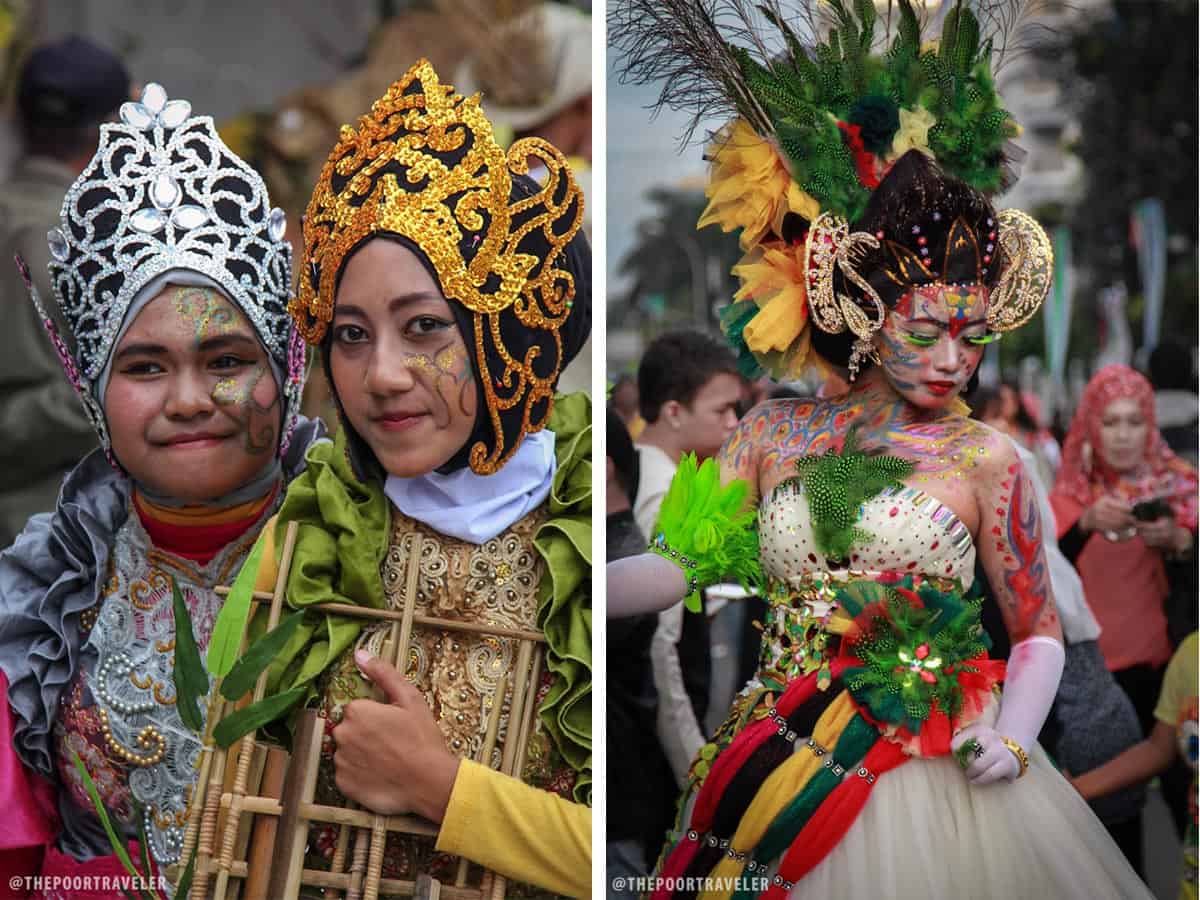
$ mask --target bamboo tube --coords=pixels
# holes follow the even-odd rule
[[[309,823],[302,813],[300,805],[313,802],[318,771],[318,762],[324,731],[321,719],[314,710],[303,710],[294,740],[294,747],[284,785],[280,819],[272,862],[271,878],[268,887],[268,896],[272,898],[293,898],[298,896]]]
[[[349,876],[345,874],[336,874],[316,869],[303,869],[300,882],[305,886],[328,889],[344,890],[348,885]],[[383,878],[380,885],[381,890],[389,894],[406,895],[413,895],[418,882],[410,880]],[[480,900],[480,892],[473,889],[461,889],[440,885],[442,900]],[[252,877],[248,863],[244,861],[235,861],[231,867],[231,877],[240,879]]]
[[[468,632],[545,643],[545,635],[539,631],[507,628],[500,626],[414,614],[413,623],[420,626],[451,631]],[[331,602],[311,604],[307,609],[343,615],[351,618],[400,619],[404,613],[393,610]],[[255,592],[253,596],[257,599],[270,599],[271,595],[265,592]],[[228,588],[221,587],[216,589],[217,594],[228,594]]]
[[[339,826],[337,836],[334,853],[331,862],[330,872],[340,874],[343,872],[346,861],[346,855],[348,848],[350,833],[350,827]],[[339,900],[341,893],[336,893],[329,900]]]
[[[246,879],[243,886],[244,900],[270,900],[267,889],[278,825],[277,817],[281,812],[280,799],[288,761],[288,754],[280,748],[268,746],[260,791],[257,797],[248,797],[244,800],[243,809],[255,817],[249,846],[246,851],[248,867]],[[251,801],[273,802],[275,810],[274,814],[262,815],[263,811],[253,808]],[[236,868],[236,861],[230,872]]]
[[[343,825],[360,828],[369,828],[374,814],[367,811],[301,801],[295,806],[299,817],[315,822]],[[416,816],[393,815],[385,817],[387,830],[435,837],[440,829],[434,825]],[[284,813],[280,800],[271,798],[247,796],[243,803],[243,812],[280,819]],[[223,798],[227,805],[231,798]]]
[[[368,856],[368,848],[371,832],[369,827],[356,829],[354,837],[355,841],[351,865],[349,870],[350,882],[346,895],[348,900],[361,900],[363,884]]]
[[[253,752],[246,794],[257,796],[261,795],[267,758],[267,746],[254,742]],[[235,834],[234,849],[230,863],[230,868],[234,860],[246,860],[251,833],[254,823],[253,816],[245,816],[240,822]],[[230,887],[231,900],[239,900],[244,886],[242,880],[235,880]],[[222,802],[226,798],[223,793]],[[226,809],[223,802],[221,808]]]
[[[483,740],[475,761],[490,768],[490,759],[496,743],[504,698],[507,692],[508,680],[508,673],[504,673],[500,679],[493,694],[493,702]],[[465,858],[460,858],[455,880],[455,885],[460,888],[465,886],[470,862]]]
[[[421,874],[416,877],[413,896],[415,900],[440,900],[441,885],[439,881],[426,874]]]
[[[381,656],[403,676],[407,669],[407,661],[411,640],[420,574],[419,553],[410,551],[407,563],[404,604],[401,621],[391,620],[388,639],[383,648]],[[383,858],[387,839],[386,816],[376,814],[372,822],[364,892],[364,900],[378,900],[379,886],[382,873]]]
[[[501,764],[501,772],[513,775],[517,762],[521,725],[526,705],[526,690],[528,683],[533,646],[533,642],[522,642],[518,651],[517,663],[514,669],[515,682]],[[481,885],[481,894],[488,900],[503,900],[506,888],[506,879],[497,873],[491,872]]]
[[[229,867],[232,862],[234,844],[239,826],[243,800],[246,790],[250,766],[254,751],[254,731],[240,739],[238,765],[232,792],[233,799],[227,820],[213,900],[224,900],[228,885]],[[283,601],[298,532],[298,523],[293,521],[288,524],[268,616],[267,631],[277,627],[282,611]],[[256,681],[251,702],[256,703],[262,700],[266,692],[267,673],[264,669]]]
[[[537,694],[540,686],[541,670],[543,655],[539,650],[535,650],[532,660],[532,668],[528,685],[524,710],[517,747],[516,761],[514,773],[518,778],[523,771],[528,749],[528,743],[533,730],[537,714],[536,704]]]
[[[196,846],[197,860],[212,856],[225,768],[226,750],[218,747],[214,752],[211,748],[207,751],[202,766],[203,770],[207,765],[207,771],[201,774],[207,775],[206,787],[203,789],[202,800],[196,801],[202,808]],[[191,896],[201,898],[206,897],[208,884],[208,872],[197,867],[193,880]],[[228,703],[220,700],[214,708],[219,717],[223,715]],[[206,726],[206,730],[211,736],[211,730]],[[188,837],[185,833],[185,844]],[[210,712],[210,718],[215,714]]]
[[[513,775],[521,720],[524,713],[526,681],[528,677],[533,646],[532,642],[522,642],[519,647],[514,672],[514,682],[513,697],[510,707],[501,765],[501,771],[506,774]]]

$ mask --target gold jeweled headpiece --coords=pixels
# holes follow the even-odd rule
[[[303,224],[305,255],[298,295],[288,306],[300,332],[310,344],[320,343],[332,318],[337,283],[348,256],[370,235],[387,234],[403,237],[420,248],[435,269],[444,296],[470,311],[474,335],[463,335],[474,346],[476,371],[496,439],[472,445],[469,458],[472,470],[487,475],[501,467],[527,434],[541,429],[549,417],[554,387],[563,364],[563,343],[559,332],[571,313],[576,287],[563,252],[583,222],[583,198],[560,151],[537,137],[518,140],[507,153],[496,142],[477,95],[465,98],[441,82],[430,64],[422,59],[388,90],[354,128],[346,125],[320,176]],[[521,328],[539,333],[530,346],[512,353],[501,320],[514,315]],[[530,157],[546,169],[540,185],[527,178]],[[500,417],[510,411],[521,416],[518,428],[504,428]]]
[[[804,261],[808,302],[813,323],[828,333],[852,332],[856,338],[849,366],[852,381],[865,358],[876,359],[872,338],[884,323],[887,307],[877,291],[861,274],[858,267],[865,252],[885,247],[889,259],[882,269],[891,282],[905,292],[921,286],[946,283],[948,272],[974,272],[973,276],[955,284],[982,284],[994,255],[999,247],[1000,275],[990,298],[986,322],[990,331],[1000,333],[1019,328],[1037,312],[1049,292],[1053,273],[1053,250],[1047,234],[1031,216],[1010,208],[996,214],[996,226],[991,243],[980,249],[975,233],[963,220],[955,220],[948,231],[944,260],[939,270],[905,244],[885,239],[883,233],[851,232],[848,223],[837,215],[823,214],[812,223],[805,242]],[[838,270],[847,281],[859,288],[874,314],[868,313],[854,298],[835,290],[835,275]]]

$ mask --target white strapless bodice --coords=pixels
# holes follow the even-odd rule
[[[768,578],[797,588],[816,573],[874,574],[890,572],[957,579],[965,590],[974,578],[975,549],[969,530],[949,507],[914,487],[889,488],[863,504],[858,525],[873,537],[855,544],[849,561],[827,561],[816,545],[811,523],[807,494],[800,479],[790,479],[778,485],[759,506],[758,518],[761,561]]]

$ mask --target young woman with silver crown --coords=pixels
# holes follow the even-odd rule
[[[340,416],[336,440],[313,446],[305,475],[292,484],[269,538],[280,548],[287,523],[300,523],[287,588],[287,603],[299,609],[331,601],[400,612],[415,603],[411,644],[400,672],[380,657],[390,629],[374,622],[312,610],[271,670],[269,693],[297,692],[320,711],[331,733],[322,750],[315,802],[339,805],[350,799],[379,814],[418,814],[435,824],[436,838],[391,834],[383,858],[382,877],[410,880],[420,873],[455,882],[459,856],[544,891],[582,897],[590,891],[591,698],[590,607],[591,436],[587,396],[554,396],[559,374],[590,332],[590,252],[582,230],[582,196],[561,153],[541,139],[522,139],[506,152],[497,144],[477,96],[463,97],[420,60],[341,138],[323,169],[303,222],[305,257],[298,297],[290,307],[300,333],[320,351]],[[489,732],[515,747],[517,691],[498,693],[522,677],[516,634],[544,636],[545,660],[536,694],[536,716],[516,778],[494,770],[502,761]],[[338,828],[313,824],[305,868],[328,868],[337,851]],[[265,550],[258,586],[275,583],[279,553]],[[426,617],[460,620],[466,628],[451,631],[418,621]],[[532,157],[546,170],[540,184],[526,175]],[[391,703],[374,702],[371,681]]]
[[[192,116],[190,105],[151,83],[139,101],[123,104],[119,123],[103,126],[97,154],[64,198],[60,224],[49,232],[50,274],[57,310],[47,311],[18,259],[51,340],[102,444],[65,479],[55,512],[34,517],[13,545],[0,555],[0,686],[7,697],[0,721],[0,794],[6,813],[0,860],[9,875],[125,875],[74,762],[81,759],[121,839],[136,839],[142,827],[155,867],[178,861],[201,739],[182,722],[175,703],[173,585],[185,601],[196,642],[204,651],[222,602],[213,588],[234,578],[267,519],[274,513],[319,427],[297,415],[304,378],[304,345],[288,317],[292,260],[282,211],[271,207],[261,178],[222,143],[209,116]],[[123,896],[114,882],[107,891],[72,896]]]
[[[663,505],[650,553],[608,566],[608,597],[626,610],[667,605],[734,571],[767,598],[759,669],[693,765],[679,820],[664,850],[652,896],[864,898],[869,897],[1148,897],[1146,890],[1098,821],[1035,743],[1063,669],[1062,638],[1042,548],[1042,524],[1028,477],[1008,439],[967,417],[959,396],[979,364],[984,345],[1033,317],[1050,287],[1051,249],[1043,229],[1019,210],[996,211],[988,198],[1006,185],[1005,144],[1019,132],[992,88],[992,40],[965,2],[947,9],[940,42],[925,42],[910,0],[890,6],[885,52],[877,52],[875,3],[801,3],[798,16],[769,1],[751,14],[738,0],[628,0],[613,18],[627,78],[666,79],[661,102],[707,113],[725,109],[735,116],[711,144],[710,204],[700,222],[739,232],[745,257],[735,270],[743,285],[722,321],[747,370],[791,381],[815,367],[834,375],[819,398],[770,401],[749,412],[718,457],[700,467],[686,459]],[[973,574],[978,555],[1013,648],[1007,662],[990,658]],[[822,37],[809,49],[792,25]]]

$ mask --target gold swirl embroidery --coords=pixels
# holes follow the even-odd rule
[[[162,682],[156,682],[153,691],[153,695],[156,701],[163,705],[173,705],[177,702],[175,696],[168,696],[163,693],[165,686]]]
[[[131,582],[129,591],[130,601],[135,608],[144,611],[153,610],[157,604],[154,594],[160,591],[170,591],[170,579],[164,572],[156,568],[151,568],[145,581],[140,579]]]
[[[519,629],[536,630],[537,590],[544,564],[532,546],[532,537],[542,520],[541,514],[530,515],[496,538],[480,546],[443,536],[396,512],[390,550],[383,565],[385,593],[389,607],[403,610],[409,564],[420,565],[417,613]],[[426,696],[451,749],[460,756],[474,756],[481,745],[498,679],[511,671],[516,657],[515,641],[490,635],[449,632],[416,626],[408,660],[408,675]],[[506,732],[508,698],[504,698],[500,726],[501,741]]]
[[[166,751],[166,740],[154,725],[147,725],[139,732],[135,740],[138,745],[150,751],[146,754],[141,754],[120,744],[112,734],[106,710],[100,708],[99,713],[103,737],[110,750],[121,759],[135,766],[146,767],[155,765],[161,761]]]
[[[134,685],[136,687],[143,690],[149,689],[154,682],[150,676],[145,676],[144,681],[140,679],[137,672],[131,671],[129,674],[129,679]]]

